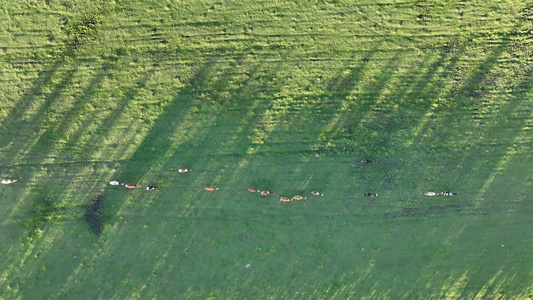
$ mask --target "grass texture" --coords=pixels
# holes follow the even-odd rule
[[[1,1],[0,31],[0,177],[19,181],[0,187],[0,299],[533,299],[532,171],[533,83],[533,5],[519,0],[497,1],[342,1],[112,1]],[[145,186],[159,185],[154,192],[108,185],[110,179]],[[424,197],[426,191],[459,193],[452,197]],[[282,203],[278,197],[307,196],[306,200]],[[247,191],[249,187],[275,192],[264,197]],[[211,185],[221,188],[210,193],[202,188]],[[178,168],[193,168],[192,172],[180,175]],[[325,196],[311,196],[309,190],[319,190]],[[366,192],[377,193],[377,198],[362,197]]]

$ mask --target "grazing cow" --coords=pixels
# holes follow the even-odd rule
[[[294,200],[286,197],[281,197],[280,200],[282,202],[287,202],[292,201]]]
[[[265,190],[264,191],[260,191],[260,194],[263,195],[272,195],[275,193]]]
[[[17,182],[17,180],[15,180],[5,179],[0,182],[3,184],[9,184]]]
[[[181,168],[177,171],[180,173],[186,173],[192,171],[192,169],[182,168]]]
[[[296,200],[303,200],[308,198],[298,195],[295,196],[291,199]]]
[[[317,196],[323,196],[324,194],[317,191],[313,191],[315,190],[311,191],[311,194]]]
[[[254,188],[248,188],[248,191],[251,192],[256,193],[254,192],[258,192],[260,191]]]
[[[150,186],[146,187],[146,190],[150,191],[156,189],[160,188],[158,187],[160,186]]]
[[[367,159],[363,160],[360,162],[367,164],[373,163],[376,161],[370,160],[365,160]]]
[[[113,185],[116,186],[121,184],[117,181],[113,181],[115,180],[109,182],[110,185]]]
[[[215,191],[219,189],[218,187],[208,186],[207,185],[204,189],[208,191]]]
[[[453,192],[442,192],[441,194],[444,196],[450,196],[457,195],[457,193]]]
[[[139,186],[137,185],[129,184],[125,184],[125,187],[129,189],[139,188]]]
[[[364,196],[367,197],[374,197],[378,195],[377,193],[365,193]]]
[[[439,193],[431,192],[426,192],[425,195],[428,196],[434,196],[439,195]]]

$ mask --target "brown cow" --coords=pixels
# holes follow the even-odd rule
[[[139,188],[139,186],[137,185],[129,184],[125,184],[125,187],[131,189],[135,188]]]
[[[204,188],[205,190],[210,191],[215,191],[219,189],[218,187],[208,186]]]
[[[251,192],[258,192],[260,191],[254,188],[248,188],[248,191]]]
[[[294,200],[286,197],[281,197],[280,200],[282,202],[287,202],[292,201]]]
[[[291,199],[296,200],[303,200],[308,198],[298,195],[295,196]]]

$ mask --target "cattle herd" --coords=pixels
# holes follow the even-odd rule
[[[136,184],[125,183],[121,183],[114,180],[109,182],[110,185],[119,186],[119,185],[129,189],[135,189],[142,187]],[[296,195],[290,198],[288,197],[280,197],[280,202],[288,202],[293,201],[304,200],[308,198],[300,195]],[[426,192],[425,195],[428,196],[453,196],[458,194],[453,192]],[[264,196],[271,195],[275,193],[267,190],[261,190],[254,188],[248,188],[248,192],[257,193]],[[11,184],[17,182],[17,180],[9,179],[5,179],[0,182],[3,184]],[[210,186],[206,186],[203,190],[210,191],[216,191],[220,189],[218,187]],[[311,196],[324,196],[324,194],[319,192],[315,190],[310,191]],[[181,168],[177,171],[180,173],[186,173],[192,171],[192,169],[186,168]],[[368,192],[363,194],[363,196],[368,197],[375,197],[379,195],[376,193],[372,193]],[[146,186],[145,190],[151,191],[159,188],[159,186]],[[375,162],[370,160],[364,160],[360,162],[367,164]]]

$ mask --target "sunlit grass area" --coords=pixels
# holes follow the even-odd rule
[[[207,1],[60,1],[5,3],[0,10],[0,179],[17,179],[16,183],[0,186],[0,254],[0,296],[6,299],[244,299],[348,299],[533,299],[533,267],[531,223],[533,95],[533,6],[522,1],[331,1],[301,2]],[[109,180],[141,185],[140,190],[110,185]],[[267,197],[246,191],[249,187],[275,192]],[[304,201],[280,202],[279,197],[307,196]],[[428,192],[457,192],[456,196],[424,196]],[[204,191],[204,186],[219,186],[219,191]],[[311,196],[310,190],[318,190],[325,196]],[[179,168],[193,168],[190,173],[178,173]],[[150,184],[161,188],[151,191],[143,189]],[[377,193],[378,197],[364,197],[363,193]]]

